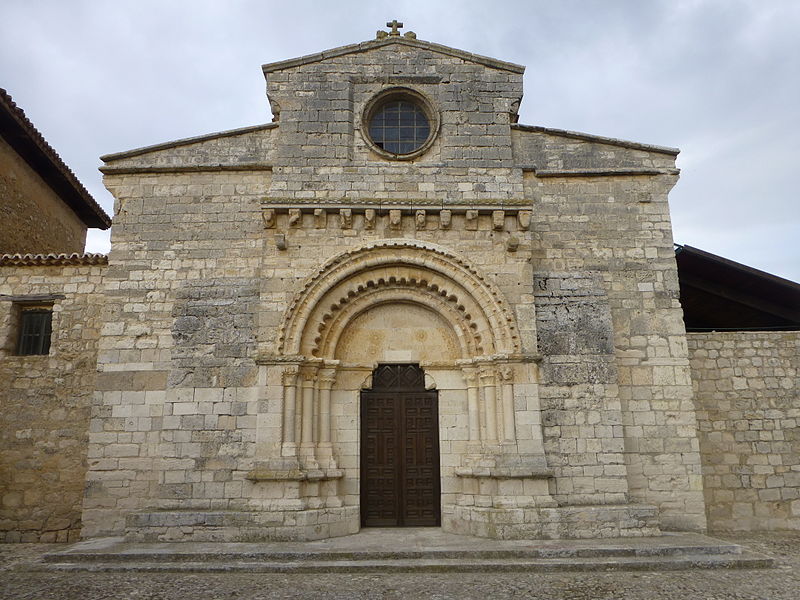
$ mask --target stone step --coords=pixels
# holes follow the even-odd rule
[[[713,554],[694,554],[658,556],[526,558],[479,559],[475,558],[399,558],[347,560],[343,559],[320,560],[316,559],[283,561],[273,560],[256,561],[219,559],[214,561],[160,561],[66,562],[48,563],[41,565],[48,571],[120,572],[203,572],[216,573],[237,572],[260,573],[349,573],[384,572],[542,572],[565,571],[611,571],[622,570],[655,571],[722,568],[767,568],[773,566],[773,559],[752,553],[719,555]]]
[[[45,555],[44,562],[51,563],[106,562],[156,562],[164,560],[174,563],[189,562],[196,563],[222,561],[231,562],[259,562],[334,561],[478,559],[482,560],[501,559],[525,559],[658,557],[696,555],[737,555],[743,553],[739,545],[721,543],[707,546],[693,545],[659,546],[634,548],[622,546],[590,547],[565,547],[470,550],[406,550],[398,549],[390,551],[230,551],[225,550],[204,552],[200,551],[182,552],[179,548],[167,554],[162,549],[150,551],[143,548],[112,553],[88,552],[53,553]],[[185,544],[173,544],[180,547]]]
[[[443,533],[440,529],[361,530],[358,534],[314,542],[200,543],[132,543],[120,538],[96,539],[78,543],[62,551],[46,554],[38,565],[40,569],[56,571],[249,572],[359,572],[364,571],[429,572],[593,570],[669,570],[689,568],[759,568],[772,566],[773,558],[744,551],[741,546],[697,534],[670,534],[649,538],[632,538],[581,540],[491,540]]]

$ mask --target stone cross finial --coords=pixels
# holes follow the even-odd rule
[[[400,36],[398,29],[403,27],[403,22],[398,22],[395,18],[393,21],[386,23],[386,26],[391,28],[391,32],[389,32],[389,35],[394,36]]]

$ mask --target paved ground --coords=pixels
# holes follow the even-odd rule
[[[800,532],[717,536],[778,558],[778,565],[775,569],[753,570],[703,570],[664,572],[563,573],[551,574],[493,574],[489,573],[418,575],[399,574],[337,575],[202,574],[56,573],[29,572],[25,565],[46,552],[60,549],[64,546],[39,544],[0,544],[0,599],[26,599],[37,600],[60,599],[93,600],[119,598],[158,600],[223,600],[288,598],[311,599],[468,599],[525,598],[592,600],[649,600],[653,599],[708,600],[734,599],[793,600],[800,598]]]

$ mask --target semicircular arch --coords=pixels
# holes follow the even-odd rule
[[[414,291],[415,301],[445,315],[463,342],[462,347],[465,352],[484,354],[520,352],[519,335],[510,309],[498,288],[465,259],[435,244],[404,240],[380,240],[337,255],[322,265],[314,275],[308,278],[286,312],[278,341],[278,353],[313,355],[328,357],[331,350],[331,332],[342,330],[330,327],[333,321],[346,324],[355,314],[347,311],[357,304],[362,312],[370,302],[364,298],[383,302],[388,297],[385,291],[391,288],[398,302],[403,296],[397,290]],[[351,315],[342,320],[338,313]],[[371,293],[379,289],[385,290],[383,294]]]

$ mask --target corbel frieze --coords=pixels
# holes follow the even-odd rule
[[[265,229],[287,230],[304,228],[323,229],[356,229],[373,230],[381,227],[398,231],[407,227],[418,230],[435,229],[447,230],[456,227],[462,227],[466,230],[472,231],[480,229],[479,222],[488,223],[489,228],[496,231],[526,231],[530,229],[532,212],[529,202],[521,203],[505,201],[502,205],[450,204],[440,202],[436,204],[382,201],[371,203],[359,203],[325,204],[297,201],[285,202],[280,199],[269,198],[262,201],[262,221]],[[513,240],[509,251],[517,250]],[[488,217],[488,222],[479,220]],[[339,218],[328,218],[332,215]]]

